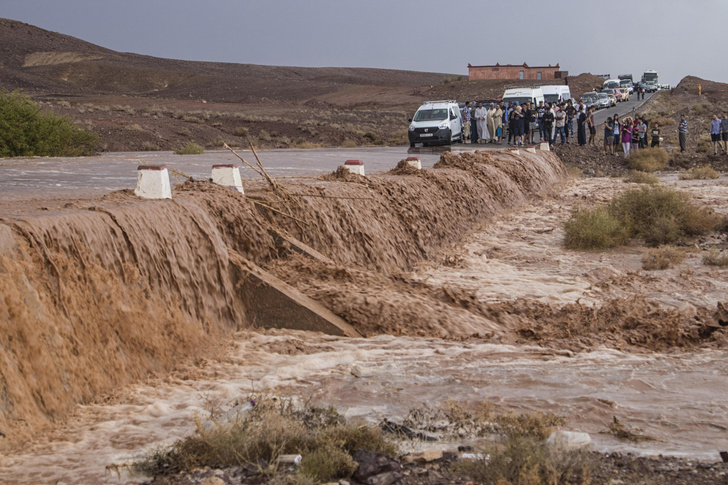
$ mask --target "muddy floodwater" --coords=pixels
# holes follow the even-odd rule
[[[448,338],[385,335],[352,339],[299,331],[276,330],[240,331],[215,356],[200,360],[167,376],[120,389],[96,404],[78,405],[71,416],[0,457],[0,483],[98,484],[141,483],[146,477],[133,476],[124,466],[150,449],[170,444],[193,431],[193,418],[218,416],[238,400],[259,392],[337,406],[348,418],[375,424],[385,418],[399,423],[413,407],[438,407],[452,400],[462,403],[491,402],[501,410],[552,412],[566,417],[566,429],[590,433],[596,450],[672,455],[711,461],[719,460],[718,451],[728,449],[728,352],[721,346],[663,351],[591,344],[582,348],[535,345],[452,335]],[[405,277],[429,288],[453,288],[469,292],[482,302],[508,301],[519,298],[555,306],[577,303],[598,306],[615,299],[637,295],[664,308],[691,315],[725,301],[728,290],[727,270],[702,265],[699,252],[690,253],[682,265],[668,270],[648,272],[640,269],[644,247],[631,246],[602,253],[568,251],[562,248],[563,222],[576,207],[607,201],[629,185],[617,179],[570,179],[548,194],[475,227],[460,241],[443,249],[437,258],[420,262]],[[214,152],[199,156],[182,157],[166,153],[119,154],[69,161],[46,159],[0,162],[2,201],[11,204],[28,198],[69,197],[68,189],[90,194],[134,187],[137,164],[164,164],[205,179],[211,164],[236,162],[229,152]],[[318,175],[330,172],[348,158],[365,159],[367,171],[388,170],[408,154],[402,149],[380,148],[360,150],[285,150],[260,153],[272,175]],[[728,186],[725,178],[707,182],[681,181],[674,177],[662,177],[665,184],[678,186],[719,213],[728,213]],[[620,441],[605,431],[614,417],[654,439],[637,443]],[[431,166],[439,156],[421,154],[424,167]]]
[[[660,453],[716,461],[718,448],[728,447],[728,388],[724,382],[728,371],[728,353],[715,351],[667,355],[633,355],[608,349],[574,355],[535,347],[496,345],[480,342],[453,343],[440,340],[382,336],[369,339],[342,339],[296,332],[275,331],[265,334],[241,333],[224,357],[165,380],[133,387],[111,404],[80,406],[75,416],[59,431],[19,454],[1,458],[0,477],[1,483],[134,483],[141,479],[122,472],[122,479],[105,469],[107,465],[127,463],[146,449],[169,443],[193,431],[192,418],[196,415],[209,416],[211,411],[227,409],[232,401],[258,391],[334,404],[349,417],[375,423],[383,418],[400,421],[413,406],[438,406],[450,399],[463,403],[484,400],[519,411],[555,412],[568,418],[568,428],[591,433],[595,449],[631,451],[652,455]],[[613,415],[657,439],[638,444],[620,442],[604,432]]]

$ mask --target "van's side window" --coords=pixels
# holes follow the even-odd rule
[[[453,120],[457,119],[457,116],[453,110],[451,108],[450,115],[450,119]]]

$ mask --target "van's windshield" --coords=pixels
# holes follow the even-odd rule
[[[509,102],[511,103],[516,102],[520,105],[522,105],[526,103],[530,103],[534,100],[528,97],[506,97],[508,98],[503,98],[503,103],[507,103]]]
[[[419,109],[416,113],[412,121],[435,121],[444,120],[448,119],[448,109]]]
[[[554,102],[558,102],[559,100],[559,95],[557,94],[544,94],[544,98],[545,102],[553,103]]]

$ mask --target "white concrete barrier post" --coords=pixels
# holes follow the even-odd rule
[[[217,165],[213,165],[212,170],[211,179],[214,184],[231,187],[244,194],[244,190],[238,165],[234,164],[221,164]]]
[[[520,155],[520,150],[517,148],[510,148],[509,150],[511,154],[518,155]]]
[[[530,153],[536,153],[536,149],[534,145],[530,145],[526,147],[526,151]]]
[[[548,142],[541,142],[540,145],[540,150],[545,151],[550,151],[550,146]]]
[[[139,165],[137,171],[137,185],[134,194],[141,198],[150,199],[171,199],[171,187],[168,173],[166,165]]]
[[[349,170],[350,173],[357,174],[363,176],[365,176],[364,164],[362,160],[346,160],[344,167]]]
[[[409,157],[404,161],[406,161],[408,165],[419,170],[422,168],[421,161],[418,157]]]

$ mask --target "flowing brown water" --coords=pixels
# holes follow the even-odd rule
[[[549,154],[514,157],[506,153],[457,156],[446,154],[441,164],[459,169],[425,171],[415,176],[387,176],[287,185],[287,191],[297,194],[297,203],[263,189],[248,194],[278,208],[275,212],[256,206],[237,192],[203,182],[183,184],[175,192],[173,200],[141,201],[126,190],[52,211],[37,211],[0,218],[0,258],[1,331],[0,336],[0,430],[13,440],[63,416],[76,405],[152,374],[171,371],[180,360],[206,354],[224,335],[248,325],[236,285],[241,277],[231,253],[265,266],[280,254],[270,230],[286,230],[341,263],[389,272],[405,270],[443,244],[454,241],[479,220],[523,203],[529,195],[545,190],[565,176],[564,168],[556,157]]]

